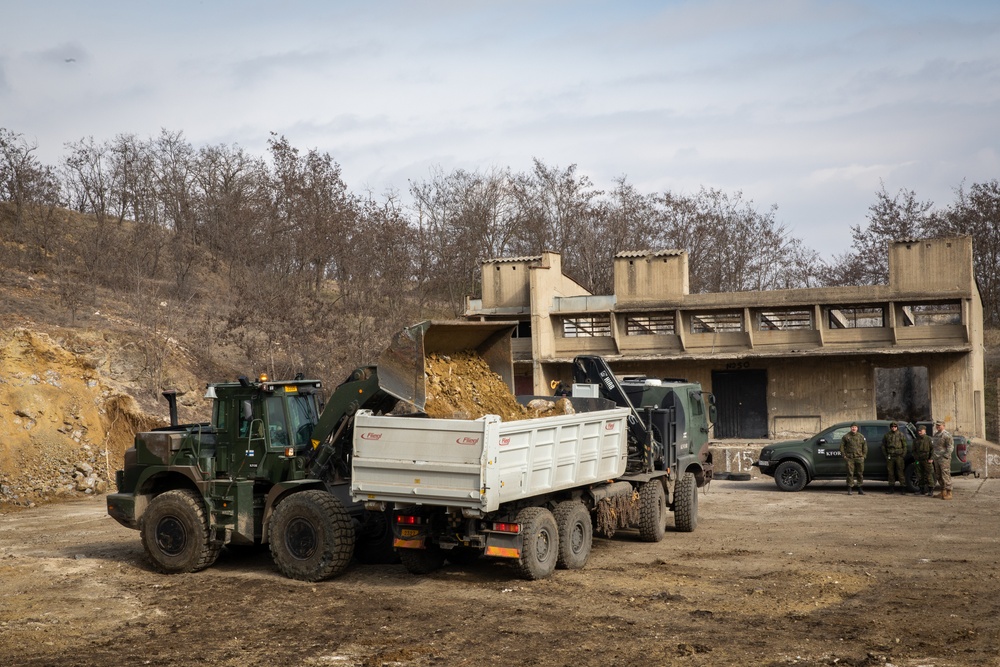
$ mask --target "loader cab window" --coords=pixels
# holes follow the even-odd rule
[[[249,438],[253,419],[253,415],[252,404],[250,400],[245,400],[240,402],[238,406],[239,412],[239,438]]]
[[[298,446],[310,444],[313,428],[318,420],[315,398],[311,395],[298,395],[289,397],[287,402],[289,422],[289,431],[293,440],[292,444]]]
[[[282,448],[287,447],[289,443],[288,434],[289,431],[284,409],[284,402],[281,396],[268,396],[265,400],[266,415],[270,444],[274,447]]]

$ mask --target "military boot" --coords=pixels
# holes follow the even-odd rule
[[[859,486],[858,485],[857,490],[858,495],[865,495],[865,494],[861,486]]]
[[[847,495],[852,495],[852,487],[850,486],[848,486],[847,491]]]
[[[890,495],[894,494],[894,486],[891,485],[889,488],[887,493]]]
[[[928,486],[925,495],[928,497],[933,497],[933,488],[932,486]]]
[[[943,490],[942,495],[943,493],[942,498],[946,500],[952,500],[952,490],[948,489],[947,490]]]

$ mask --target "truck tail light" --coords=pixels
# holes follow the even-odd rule
[[[961,462],[965,463],[967,456],[967,449],[968,443],[962,442],[964,443],[957,443],[955,447],[956,452],[957,456]]]
[[[493,523],[493,530],[499,532],[503,532],[516,534],[520,532],[520,525],[517,523],[498,523]]]
[[[405,515],[401,514],[396,517],[397,524],[404,525],[418,525],[423,523],[421,517],[413,515]]]

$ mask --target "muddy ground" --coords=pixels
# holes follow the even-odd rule
[[[885,494],[885,484],[872,483],[866,497],[846,496],[840,483],[814,483],[801,493],[779,493],[770,480],[713,482],[700,496],[700,524],[694,533],[669,532],[660,544],[645,544],[627,531],[610,540],[596,539],[591,560],[583,570],[557,571],[551,578],[533,583],[514,578],[513,568],[485,561],[463,568],[449,566],[427,577],[411,576],[400,566],[353,565],[341,578],[313,585],[286,579],[276,572],[265,549],[224,553],[215,567],[197,574],[168,576],[154,573],[145,561],[138,535],[106,517],[103,498],[92,498],[0,514],[0,665],[242,665],[596,665],[989,665],[997,665],[1000,642],[1000,480],[958,479],[953,501]]]

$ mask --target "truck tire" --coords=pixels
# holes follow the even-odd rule
[[[424,549],[417,549],[407,548],[399,549],[400,560],[406,570],[410,573],[416,575],[424,575],[429,574],[441,568],[444,562],[445,556],[442,550],[436,546],[431,546]]]
[[[666,494],[662,481],[658,479],[654,479],[645,483],[640,487],[639,498],[639,538],[645,542],[659,542],[664,538],[667,515],[667,507]]]
[[[808,477],[805,468],[797,461],[789,460],[779,464],[775,470],[774,475],[774,479],[777,486],[780,490],[788,492],[796,492],[802,490],[808,482]]]
[[[145,551],[157,570],[169,574],[193,572],[205,569],[215,562],[221,549],[221,544],[213,544],[210,540],[210,530],[206,511],[199,494],[190,490],[176,489],[159,494],[152,500],[143,516],[140,529],[140,537]]]
[[[593,526],[590,513],[586,506],[580,501],[565,501],[556,506],[553,513],[558,529],[559,541],[557,568],[564,569],[578,569],[584,567],[588,559],[592,547],[593,535]]]
[[[552,574],[556,566],[559,553],[559,533],[557,523],[551,512],[542,507],[528,507],[521,510],[515,519],[520,526],[522,545],[517,565],[520,576],[525,579],[536,580],[545,578]]]
[[[270,520],[269,540],[271,555],[278,569],[287,577],[305,581],[319,581],[342,573],[350,562],[355,546],[355,533],[350,516],[337,498],[325,491],[319,490],[307,490],[294,493],[278,504]]]
[[[676,530],[682,532],[692,532],[696,529],[698,520],[698,491],[696,479],[693,473],[685,472],[676,482],[674,490],[674,521]]]

